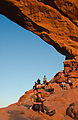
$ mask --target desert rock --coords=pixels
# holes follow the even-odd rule
[[[31,31],[39,36],[48,43],[53,46],[54,46],[57,51],[66,56],[67,59],[72,58],[73,58],[76,56],[78,56],[78,1],[76,0],[40,0],[4,0],[0,0],[0,14],[2,14],[9,18],[11,20],[15,22],[24,28]]]
[[[78,120],[78,100],[77,102],[70,104],[70,105],[67,109],[66,114],[70,116],[72,118],[76,120]]]

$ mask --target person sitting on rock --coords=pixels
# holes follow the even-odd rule
[[[41,88],[41,81],[38,77],[37,84],[37,88]]]
[[[47,82],[46,78],[47,80],[46,75],[44,75],[42,86],[41,88],[45,89],[46,86],[48,86],[49,82]]]
[[[36,101],[41,103],[39,106],[39,113],[44,112],[44,107],[43,103],[45,100],[43,97],[42,99],[41,92],[38,92],[37,95],[37,97]]]
[[[37,84],[41,84],[41,81],[38,77]]]
[[[64,90],[66,86],[64,85],[67,83],[63,82],[62,81],[61,86]]]
[[[35,86],[34,84],[33,89],[37,89],[37,83],[35,81]]]
[[[39,102],[42,104],[39,104],[39,110],[38,108],[39,113],[43,113],[41,112],[48,114],[50,116],[54,115],[55,114],[55,110],[51,111],[49,111],[49,110],[46,106],[45,107],[43,103],[45,100],[43,97],[42,99],[41,92],[39,92],[38,91],[37,96],[36,102],[40,103]]]
[[[46,86],[47,80],[46,75],[44,75],[43,81],[43,85],[44,83]]]
[[[34,94],[31,99],[32,101],[33,106],[29,108],[32,109],[35,111],[39,111],[39,105],[42,103],[37,101],[37,97],[38,89],[34,89]]]

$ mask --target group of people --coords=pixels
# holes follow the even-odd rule
[[[55,110],[51,111],[49,111],[49,109],[42,103],[46,100],[43,98],[42,99],[41,92],[38,92],[38,89],[36,87],[34,90],[34,95],[32,96],[31,97],[32,102],[33,106],[29,108],[32,109],[35,111],[38,111],[40,113],[45,113],[49,115],[50,116],[54,115],[55,114]]]
[[[34,87],[33,85],[34,92],[32,93],[34,93],[31,97],[31,99],[33,106],[29,108],[32,109],[35,111],[38,111],[40,113],[45,113],[49,115],[49,116],[53,116],[51,115],[55,114],[55,110],[51,111],[49,111],[49,109],[43,104],[45,100],[42,96],[40,91],[39,93],[38,90],[39,88],[43,88],[43,90],[45,86],[49,84],[47,81],[47,79],[45,75],[44,74],[43,82],[41,85],[41,81],[38,77],[37,83],[36,81]]]
[[[41,80],[38,78],[37,82],[35,82],[35,86],[34,84],[33,89],[40,89],[41,88],[48,92],[50,92],[51,95],[54,91],[54,88],[53,88],[51,83],[47,82],[46,74],[45,76],[44,74],[43,83],[41,85]]]
[[[43,82],[41,85],[41,81],[38,77],[37,83],[36,81],[34,86],[33,87],[33,91],[34,89],[33,94],[31,97],[32,105],[33,103],[32,107],[29,108],[35,110],[33,111],[38,111],[40,113],[45,113],[49,115],[50,116],[54,115],[56,112],[55,110],[51,111],[47,108],[44,104],[45,99],[42,97],[41,92],[39,92],[37,91],[41,88],[48,92],[50,92],[51,95],[54,91],[54,89],[51,83],[47,82],[46,74],[45,76],[44,74]],[[59,85],[64,89],[66,89],[66,84],[67,83],[63,82]],[[72,83],[71,80],[68,80],[68,84],[72,87]],[[45,88],[49,87],[48,88],[48,89]]]
[[[72,88],[72,84],[73,85],[70,79],[67,81],[67,83],[66,85],[66,82],[63,82],[59,85],[64,89],[67,89],[67,85],[68,84],[70,87],[71,88]]]
[[[41,80],[38,78],[37,82],[35,82],[35,86],[34,84],[33,89],[38,88],[36,89],[40,88],[44,88],[46,84],[47,86],[49,83],[47,81],[46,75],[44,75],[43,82],[41,85]]]

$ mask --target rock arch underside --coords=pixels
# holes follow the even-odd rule
[[[18,24],[24,28],[34,33],[40,37],[49,44],[53,46],[57,51],[66,56],[66,60],[64,62],[64,70],[56,74],[49,82],[50,86],[51,86],[51,84],[54,89],[54,93],[52,94],[48,92],[43,89],[39,89],[45,99],[47,100],[43,103],[48,106],[49,109],[56,109],[56,114],[52,116],[49,116],[45,114],[41,115],[39,113],[35,112],[32,110],[28,110],[27,106],[32,104],[30,98],[33,93],[33,88],[29,91],[25,92],[25,94],[19,99],[18,103],[13,104],[6,108],[2,109],[0,109],[0,119],[3,120],[74,120],[72,119],[78,120],[78,0],[0,0],[0,14],[4,15],[5,16],[14,22]],[[59,86],[63,83],[61,82],[65,82],[65,88],[63,89]],[[70,80],[72,84],[72,86],[70,86],[68,82]]]

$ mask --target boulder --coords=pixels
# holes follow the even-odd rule
[[[67,77],[61,77],[61,78],[57,80],[57,83],[67,82]]]
[[[40,89],[37,91],[41,92],[42,97],[45,98],[49,96],[51,94],[43,89]]]
[[[77,74],[78,64],[76,59],[73,59],[69,60],[65,60],[64,63],[64,72],[65,76],[69,76],[70,75],[71,77],[71,74],[75,74],[74,77],[76,75],[77,77]]]
[[[68,77],[71,78],[78,78],[78,70],[73,72],[68,73]]]
[[[64,75],[63,71],[61,71],[57,73],[50,81],[51,83],[58,82],[59,79],[64,77]]]
[[[70,104],[71,105],[67,108],[66,113],[68,115],[72,118],[76,120],[78,120],[78,100],[77,102]]]
[[[77,87],[78,89],[78,79],[76,81],[75,79],[75,83],[74,81],[72,85],[73,88]]]
[[[69,84],[65,84],[67,90],[71,89],[70,85]]]
[[[62,91],[62,89],[59,84],[55,83],[53,83],[52,86],[54,88],[54,92],[57,93],[60,91]]]
[[[64,72],[65,76],[68,76],[68,73],[72,72],[72,67],[64,67]]]

